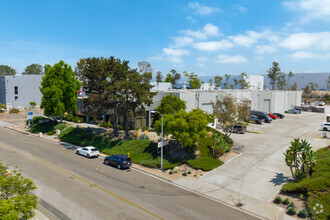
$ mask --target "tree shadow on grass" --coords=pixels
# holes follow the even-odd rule
[[[271,182],[275,185],[273,186],[277,186],[290,181],[290,178],[286,176],[285,177],[283,173],[276,173],[275,177],[268,182]]]

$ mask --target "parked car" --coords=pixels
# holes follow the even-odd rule
[[[284,117],[284,115],[280,113],[272,113],[272,114],[277,116],[278,118],[283,119]]]
[[[325,131],[330,131],[330,122],[323,122],[321,125],[321,129]]]
[[[89,147],[78,148],[76,152],[76,154],[82,155],[87,157],[89,158],[94,157],[98,157],[100,153],[99,150],[98,151],[95,147],[91,146],[87,146]]]
[[[294,114],[299,114],[297,110],[293,109],[288,109],[290,110],[285,111],[285,113]]]
[[[261,123],[265,120],[262,119],[259,119],[257,116],[253,115],[251,115],[248,119],[247,121],[250,122],[252,122],[256,124],[263,124]]]
[[[117,167],[118,169],[125,168],[130,168],[131,165],[132,167],[132,162],[130,157],[124,156],[126,155],[116,154],[118,155],[113,155],[105,157],[104,162],[104,164],[109,165],[111,165]]]
[[[299,114],[301,114],[302,110],[301,108],[297,107],[296,107],[292,109],[296,110]]]
[[[253,110],[251,110],[250,113],[252,115],[254,115],[258,117],[259,119],[263,119],[264,121],[265,122],[270,123],[272,122],[272,118],[265,112]]]
[[[277,116],[270,113],[267,114],[273,119],[277,119]]]
[[[324,101],[320,101],[318,104],[318,106],[324,106],[325,104],[325,102]]]

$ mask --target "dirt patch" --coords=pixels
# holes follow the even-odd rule
[[[226,162],[237,156],[239,153],[233,152],[235,151],[231,151],[225,154],[220,157],[219,156],[219,160],[224,161],[222,162]]]
[[[278,196],[280,196],[284,201],[287,197],[289,200],[289,201],[294,203],[296,208],[297,214],[290,217],[293,217],[297,219],[303,219],[297,216],[300,210],[303,209],[307,209],[307,196],[306,194],[302,194],[288,193],[280,192],[275,198]],[[280,204],[273,203],[276,205],[282,208],[287,211],[287,209],[288,205]],[[303,218],[305,219],[307,218]]]

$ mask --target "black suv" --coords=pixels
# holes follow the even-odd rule
[[[247,122],[248,120],[248,122],[252,122],[256,124],[262,124],[262,123],[264,120],[257,117],[258,116],[252,115],[248,118]]]

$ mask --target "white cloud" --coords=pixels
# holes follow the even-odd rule
[[[201,67],[205,67],[205,64],[201,63],[198,63],[197,66]]]
[[[197,22],[197,20],[190,16],[185,17],[188,19],[186,20],[188,20],[193,24]]]
[[[274,47],[267,45],[257,45],[256,48],[255,52],[259,54],[272,53],[277,52],[277,49]]]
[[[233,8],[239,9],[237,10],[243,13],[247,12],[247,8],[243,6],[237,4],[233,6],[235,7]]]
[[[301,13],[301,17],[300,21],[304,23],[307,22],[314,20],[330,20],[330,1],[328,0],[291,0],[289,1],[283,2],[284,6],[289,9],[295,11],[297,11]]]
[[[323,55],[315,53],[302,51],[298,51],[300,52],[296,52],[288,56],[295,60],[308,59],[325,59],[329,58],[329,54],[323,54]]]
[[[257,43],[258,39],[262,37],[262,34],[261,34],[257,32],[251,31],[246,31],[247,35],[243,35],[231,36],[227,37],[230,39],[237,45],[242,46],[249,47],[254,44]]]
[[[230,56],[222,54],[220,55],[218,55],[214,61],[220,63],[226,64],[229,63],[233,63],[237,64],[244,63],[248,62],[248,59],[241,55]]]
[[[147,58],[150,60],[154,61],[158,61],[163,60],[163,58],[160,54],[159,56],[154,56]]]
[[[281,47],[293,50],[302,50],[306,49],[323,50],[329,50],[330,48],[330,32],[318,32],[314,33],[299,33],[293,34],[288,37],[280,42],[279,45]]]
[[[193,47],[199,50],[204,51],[216,51],[225,49],[230,48],[232,48],[234,45],[230,42],[226,40],[222,40],[220,41],[214,41],[204,42],[200,42],[193,44]]]
[[[183,47],[189,45],[191,45],[194,41],[194,39],[189,37],[183,36],[185,37],[173,37],[173,38],[175,42],[174,48],[175,47]]]
[[[163,48],[163,50],[164,54],[173,56],[177,56],[188,55],[189,53],[188,51],[181,49],[167,48]]]
[[[205,25],[202,30],[200,29],[196,31],[190,30],[191,29],[180,31],[183,33],[189,36],[191,36],[197,39],[206,39],[208,37],[220,36],[221,34],[218,27],[209,23]]]
[[[200,4],[197,2],[190,2],[188,5],[189,8],[194,9],[196,14],[203,15],[209,15],[213,13],[220,12],[222,11],[218,8],[214,7],[204,6]]]
[[[173,57],[169,57],[169,60],[174,63],[182,63],[182,59],[180,57],[174,56]]]

